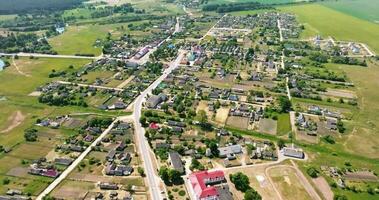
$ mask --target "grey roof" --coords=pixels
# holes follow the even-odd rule
[[[223,147],[218,148],[219,152],[219,156],[223,157],[228,155],[231,154],[237,154],[242,153],[242,149],[241,145],[237,144],[238,145],[234,145]]]
[[[176,170],[182,173],[184,172],[184,167],[179,153],[175,151],[171,151],[170,153],[169,151],[169,159],[170,157],[172,167]]]
[[[286,156],[297,158],[301,158],[302,159],[304,158],[304,154],[303,151],[299,150],[300,149],[290,148],[284,147],[283,150],[283,154]]]

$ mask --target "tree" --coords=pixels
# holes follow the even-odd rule
[[[309,176],[313,178],[317,178],[318,177],[318,173],[317,169],[313,168],[315,167],[311,167],[307,169],[307,173]]]
[[[284,140],[280,139],[279,139],[277,143],[277,144],[280,150],[281,149],[286,146],[285,145],[285,144]]]
[[[345,195],[337,194],[333,196],[335,197],[332,199],[337,200],[348,200],[348,199]]]
[[[231,182],[235,185],[236,189],[242,191],[242,192],[246,192],[249,189],[251,189],[249,179],[246,175],[241,172],[237,172],[236,174],[230,174],[230,178]]]
[[[182,174],[178,171],[174,169],[170,169],[169,172],[169,174],[170,182],[176,185],[181,184],[185,183],[184,182],[183,178],[181,176]]]
[[[199,122],[203,124],[207,123],[208,121],[207,115],[205,111],[204,110],[200,110],[198,113],[199,118]]]
[[[170,182],[169,169],[166,167],[161,167],[159,171],[159,175],[166,185],[168,185]]]
[[[141,116],[140,121],[140,122],[144,128],[145,127],[147,126],[147,121],[145,116]]]
[[[138,167],[138,169],[137,169],[139,174],[143,177],[145,177],[145,173],[143,168],[142,167]]]
[[[168,104],[167,103],[163,103],[161,107],[162,111],[163,109],[165,113],[167,113],[169,108]]]
[[[279,100],[280,112],[288,112],[291,108],[292,104],[291,106],[291,101],[287,98],[289,97],[284,96],[280,96],[278,100]]]
[[[211,152],[213,155],[213,156],[217,157],[219,156],[219,152],[217,143],[213,141],[212,140],[209,144],[209,149],[210,147]]]
[[[37,134],[37,130],[35,129],[26,129],[24,132],[24,137],[26,141],[32,142],[37,141],[38,136],[37,136],[36,132]]]
[[[258,192],[251,188],[252,189],[248,189],[244,195],[244,200],[261,200],[262,198],[258,193]]]
[[[192,158],[190,168],[192,170],[196,169],[199,170],[204,170],[205,168],[196,158]]]

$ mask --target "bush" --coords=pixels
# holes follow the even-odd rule
[[[261,200],[262,198],[258,193],[258,192],[251,188],[252,189],[248,189],[244,195],[244,200]]]
[[[3,185],[8,185],[10,183],[10,179],[6,178],[4,178],[2,182],[3,182]]]
[[[246,175],[240,172],[235,173],[237,174],[230,174],[230,179],[232,183],[234,183],[235,186],[237,190],[239,190],[243,192],[245,192],[249,189],[251,189],[249,179]]]
[[[318,170],[313,167],[311,167],[307,169],[307,173],[310,177],[315,178],[319,177],[318,176]]]
[[[37,136],[36,132],[37,134],[37,130],[35,129],[26,129],[24,132],[24,137],[26,141],[32,142],[37,141],[38,136]]]
[[[181,196],[185,196],[186,194],[187,193],[183,190],[180,190],[178,194]]]

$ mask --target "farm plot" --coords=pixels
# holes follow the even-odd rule
[[[249,120],[250,122],[249,118],[243,117],[233,116],[229,116],[227,119],[226,125],[227,124],[229,126],[235,127],[241,129],[247,129],[249,125]]]
[[[259,122],[259,132],[266,133],[272,135],[276,135],[277,131],[277,121],[270,119],[261,119]]]
[[[226,122],[228,117],[229,111],[230,109],[227,107],[222,107],[218,109],[216,114],[215,119],[216,122],[224,125]]]

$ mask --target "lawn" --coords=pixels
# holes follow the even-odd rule
[[[292,131],[291,130],[290,117],[288,113],[285,113],[278,115],[277,130],[277,134],[279,135],[283,135],[287,134]]]
[[[340,12],[319,4],[305,4],[307,5],[302,5],[278,7],[278,9],[284,12],[288,12],[296,14],[300,23],[304,24],[306,31],[302,35],[303,38],[308,38],[316,35],[320,35],[325,37],[330,36],[334,37],[338,40],[342,40],[355,41],[366,43],[370,48],[376,52],[379,52],[379,25],[374,23],[351,16]]]
[[[341,1],[326,1],[321,4],[324,5],[328,7],[343,13],[362,19],[370,21],[375,23],[379,23],[379,5],[377,0],[345,0]]]

